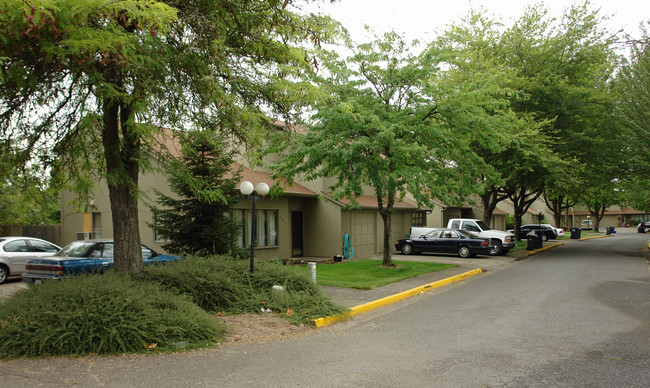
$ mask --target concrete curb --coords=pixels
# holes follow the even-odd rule
[[[552,248],[564,245],[563,243],[556,243],[554,244],[545,246],[545,247],[539,249],[528,251],[529,256],[530,255],[533,255],[544,251]]]
[[[336,322],[347,319],[353,316],[377,309],[396,302],[430,290],[444,286],[479,274],[484,271],[479,268],[454,276],[408,290],[357,306],[353,307],[346,313],[317,319],[313,321],[314,325],[318,328],[323,327]]]
[[[593,236],[581,238],[580,237],[579,241],[589,240],[592,239],[603,238],[610,237],[614,237],[614,235],[602,235],[600,236]]]

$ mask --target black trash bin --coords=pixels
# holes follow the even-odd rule
[[[570,228],[571,235],[571,239],[580,239],[581,235],[581,229],[576,227],[571,227],[573,228]]]
[[[638,229],[638,233],[645,233],[645,225],[643,222],[639,224]]]
[[[611,235],[614,231],[615,228],[613,227],[607,227],[606,230],[606,235]]]
[[[533,234],[528,234],[526,235],[527,239],[527,245],[526,250],[531,251],[537,249],[537,244],[538,236]]]

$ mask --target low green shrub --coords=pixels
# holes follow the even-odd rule
[[[127,276],[111,271],[103,275],[89,275],[48,282],[21,291],[0,305],[0,358],[34,357],[66,355],[137,353],[199,348],[220,340],[226,330],[224,326],[185,297],[162,290],[154,284],[134,280]]]
[[[240,271],[246,271],[244,262],[230,260],[229,256],[217,256],[209,257],[191,256],[181,261],[162,266],[148,266],[143,273],[136,278],[148,282],[155,282],[161,287],[175,294],[186,295],[196,304],[203,309],[210,312],[225,311],[251,297],[252,290],[247,283],[242,285]]]
[[[189,257],[179,262],[163,266],[148,267],[140,278],[148,282],[155,282],[161,287],[174,293],[186,295],[199,306],[209,312],[222,312],[232,314],[270,310],[279,313],[294,324],[309,323],[316,318],[337,314],[347,310],[343,307],[337,305],[314,284],[300,268],[282,265],[277,262],[257,262],[253,274],[249,270],[249,262],[231,259],[227,256],[214,256],[212,257]],[[284,288],[281,298],[272,296],[272,288],[275,284]]]

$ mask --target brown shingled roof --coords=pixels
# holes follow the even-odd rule
[[[241,168],[242,169],[241,176],[241,181],[249,181],[255,185],[262,182],[266,183],[271,186],[277,183],[283,188],[285,194],[288,194],[296,196],[318,197],[316,193],[294,182],[294,183],[289,186],[285,179],[279,181],[271,177],[271,173],[255,171],[237,163],[232,163],[232,170],[236,171]],[[239,183],[236,188],[239,189]]]
[[[373,196],[363,195],[355,198],[357,203],[363,208],[370,208],[377,209],[378,205],[377,197]],[[406,198],[401,201],[394,203],[394,209],[418,209],[417,203],[409,199]],[[349,205],[352,203],[350,199],[345,198],[335,201],[345,205]],[[322,193],[326,196],[332,195],[329,191],[328,193]]]

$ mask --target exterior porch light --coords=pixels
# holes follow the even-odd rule
[[[257,228],[257,215],[256,202],[263,199],[269,192],[269,186],[263,182],[259,183],[254,187],[252,183],[248,181],[243,181],[240,185],[240,192],[244,195],[246,199],[252,200],[252,221],[250,255],[250,272],[253,273],[254,269],[254,251],[256,242]]]

